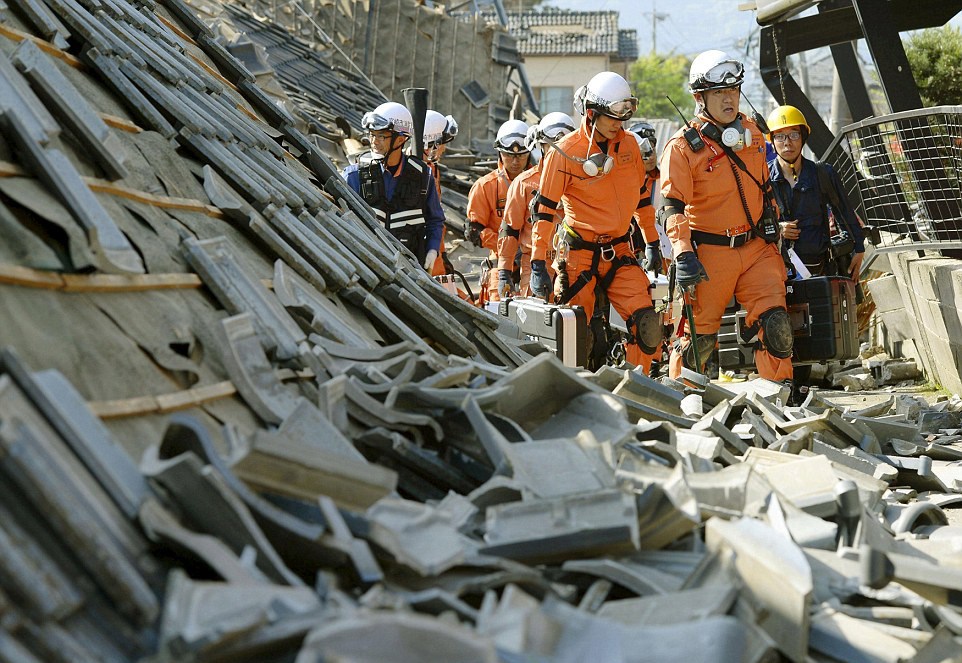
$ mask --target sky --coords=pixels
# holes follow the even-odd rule
[[[639,37],[639,48],[642,54],[651,50],[653,33],[658,52],[682,54],[692,57],[705,50],[716,48],[736,52],[744,48],[744,41],[752,34],[756,39],[758,27],[755,21],[754,12],[737,10],[738,0],[727,0],[723,2],[706,2],[702,0],[548,0],[542,4],[567,9],[586,11],[611,10],[620,12],[620,27],[626,29],[637,29]],[[653,11],[659,18],[653,28],[652,18]],[[510,0],[504,0],[506,8],[510,9]]]
[[[744,51],[748,38],[757,43],[758,29],[754,11],[740,11],[736,8],[743,0],[706,1],[702,0],[546,0],[543,5],[582,11],[613,10],[620,12],[620,28],[638,30],[640,53],[651,51],[652,39],[652,12],[662,18],[655,23],[654,35],[658,52],[682,54],[692,57],[705,50],[717,48],[736,54]],[[962,15],[957,15],[950,23],[955,26],[962,26]],[[511,0],[503,0],[506,9],[511,10]]]

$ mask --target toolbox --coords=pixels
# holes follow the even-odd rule
[[[585,367],[587,359],[587,319],[585,309],[580,306],[564,306],[545,302],[538,298],[513,297],[486,303],[486,310],[509,319],[516,323],[526,337],[539,342],[557,355],[567,367]]]
[[[794,331],[792,364],[804,364],[846,360],[857,357],[859,352],[854,281],[845,277],[823,276],[786,282],[786,303]],[[745,327],[746,312],[733,299],[722,319],[718,337],[719,349],[718,364],[724,370],[737,370],[754,367],[754,339],[746,343],[741,334]]]

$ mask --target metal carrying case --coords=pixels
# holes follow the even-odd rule
[[[539,342],[557,355],[567,367],[585,367],[587,360],[587,319],[585,309],[580,306],[563,306],[547,303],[538,298],[509,298],[499,301],[486,303],[486,309],[511,320],[517,324],[525,336]]]
[[[859,350],[856,309],[855,281],[837,276],[825,276],[788,282],[786,302],[795,332],[793,356],[793,363],[812,363],[847,360],[858,356]]]

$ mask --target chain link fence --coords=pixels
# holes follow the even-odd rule
[[[822,158],[835,167],[877,251],[886,251],[962,248],[962,189],[959,184],[962,173],[962,106],[942,106],[898,113],[869,119],[844,127]]]

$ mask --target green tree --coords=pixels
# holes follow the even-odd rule
[[[666,96],[667,94],[676,103],[688,119],[694,114],[694,102],[687,88],[688,72],[691,61],[682,55],[670,55],[648,54],[642,56],[629,67],[628,78],[633,90],[639,101],[638,115],[645,118],[678,119],[678,115]]]
[[[947,25],[941,28],[927,29],[914,34],[906,40],[905,51],[923,102],[925,106],[955,105],[962,104],[962,31],[958,28]]]

